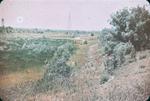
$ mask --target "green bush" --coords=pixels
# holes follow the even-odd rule
[[[55,52],[53,57],[49,64],[47,65],[47,69],[45,73],[44,74],[43,78],[37,83],[39,86],[40,89],[41,87],[43,88],[39,90],[43,91],[53,89],[55,90],[60,87],[66,87],[62,84],[66,84],[68,81],[71,74],[72,67],[71,67],[65,63],[69,60],[70,57],[73,53],[75,48],[73,44],[69,43],[67,43],[57,48],[56,52]],[[41,85],[43,86],[40,86]]]
[[[94,33],[91,33],[91,36],[94,36]]]
[[[104,62],[105,70],[106,71],[111,74],[112,74],[114,69],[118,67],[117,66],[118,61],[116,60],[116,56],[113,54],[109,56],[106,56],[105,60],[102,62]]]
[[[114,33],[114,30],[112,29],[105,29],[107,28],[103,29],[100,33],[99,39],[100,41],[100,45],[102,49],[102,53],[105,54],[111,54],[112,53],[114,48],[118,43],[113,36],[112,33]]]
[[[118,44],[117,44],[113,51],[113,52],[115,56],[116,63],[116,67],[120,67],[122,63],[123,64],[125,61],[125,55],[127,55],[131,53],[132,49],[133,48],[134,48],[131,44],[127,43],[122,43],[122,42]]]

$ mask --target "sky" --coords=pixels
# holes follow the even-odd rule
[[[149,4],[145,1],[147,0],[4,0],[0,5],[0,19],[4,18],[5,20],[5,25],[8,26],[24,28],[47,28],[51,29],[68,30],[90,30],[94,31],[95,30],[99,30],[105,27],[110,27],[108,20],[110,19],[110,15],[116,11],[125,7],[134,7],[138,5],[147,5]]]

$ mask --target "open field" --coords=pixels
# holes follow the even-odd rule
[[[50,37],[46,38],[42,36],[33,34],[24,34],[18,33],[20,34],[13,33],[5,36],[1,37],[1,43],[5,44],[1,46],[0,55],[0,76],[1,81],[0,79],[0,84],[2,87],[6,86],[14,86],[14,84],[18,84],[24,82],[32,80],[37,80],[41,78],[43,74],[45,67],[46,62],[50,61],[57,47],[58,47],[66,43],[66,42],[70,42],[71,44],[71,40],[67,39],[64,36],[64,39],[59,38],[55,39]]]

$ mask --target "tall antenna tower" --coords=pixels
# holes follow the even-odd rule
[[[68,31],[67,33],[68,39],[69,37],[71,33],[70,34],[71,24],[71,11],[69,11],[68,18],[68,25],[67,27]]]
[[[72,29],[71,28],[71,12],[69,10],[68,21],[68,30]]]
[[[67,32],[68,36],[71,36],[72,38],[73,34],[74,33],[71,33],[72,24],[72,20],[71,11],[69,11],[68,18],[68,34]]]

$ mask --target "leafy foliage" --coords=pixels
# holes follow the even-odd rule
[[[146,8],[144,7],[138,7],[129,9],[124,9],[122,10],[117,12],[111,16],[111,19],[110,24],[113,25],[114,30],[115,28],[116,34],[115,32],[114,36],[118,41],[124,42],[128,42],[130,41],[134,46],[137,51],[143,49],[149,48],[148,45],[150,42],[150,28],[149,30],[150,22],[150,14]]]
[[[55,52],[53,57],[51,61],[47,64],[47,69],[45,73],[44,74],[43,78],[37,83],[40,89],[41,90],[43,91],[59,87],[61,87],[59,86],[64,87],[62,86],[65,82],[66,85],[66,83],[65,81],[69,78],[71,74],[71,70],[72,68],[68,65],[66,63],[69,59],[71,55],[72,54],[73,54],[75,48],[72,43],[67,43],[57,48],[56,52]]]
[[[8,61],[7,65],[9,65],[11,67],[25,67],[36,66],[40,66],[44,65],[46,61],[50,61],[53,56],[55,51],[57,47],[62,45],[63,44],[67,42],[67,40],[54,40],[45,38],[35,39],[28,39],[16,38],[18,39],[9,40],[7,44],[6,44],[8,48],[7,50],[1,51],[1,60]]]
[[[136,51],[137,51],[150,48],[150,28],[149,30],[150,22],[150,14],[146,8],[144,7],[137,7],[129,9],[127,8],[118,11],[111,16],[110,25],[111,23],[112,27],[111,29],[106,29],[106,28],[101,31],[99,39],[100,40],[100,44],[102,47],[102,51],[106,58],[105,57],[104,63],[107,68],[105,69],[109,72],[118,67],[119,67],[126,61],[125,56],[126,55],[130,54],[131,58],[135,58]]]
[[[14,29],[11,27],[0,27],[0,33],[12,33]]]

